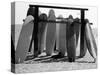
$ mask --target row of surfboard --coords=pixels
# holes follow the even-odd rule
[[[52,21],[50,20],[56,21],[58,20],[64,22],[62,21],[66,21],[66,23],[53,23],[39,22],[38,27],[38,50],[40,55],[43,51],[45,47],[47,57],[48,56],[52,56],[52,55],[54,51],[54,47],[56,42],[56,49],[58,49],[59,50],[58,57],[62,57],[65,56],[66,51],[67,53],[67,54],[69,62],[74,62],[76,57],[76,48],[78,45],[78,41],[80,37],[81,29],[80,19],[76,18],[77,19],[73,19],[73,18],[70,14],[69,18],[65,19],[61,16],[59,16],[59,19],[56,19],[54,10],[51,9],[49,12],[49,16],[47,17],[48,16],[44,13],[42,13],[39,15],[39,19],[42,20],[48,20]],[[17,45],[16,50],[13,49],[15,53],[15,63],[23,63],[25,60],[26,59],[29,48],[30,42],[32,38],[33,28],[34,30],[34,24],[33,19],[34,21],[34,15],[31,15],[35,12],[33,11],[30,12],[34,12],[30,14],[31,13],[29,13],[26,18],[23,24],[18,41]],[[87,50],[88,50],[90,54],[94,59],[95,60],[96,60],[97,52],[97,48],[95,40],[93,35],[92,30],[89,24],[89,21],[87,20],[84,21],[86,22],[85,29],[85,45],[87,45],[83,47],[85,47],[84,52],[85,54]],[[34,54],[34,44],[35,44],[33,41],[32,46],[33,46],[31,50],[33,50],[33,56]],[[85,57],[83,56],[79,55],[82,57]],[[81,51],[80,53],[82,54]]]

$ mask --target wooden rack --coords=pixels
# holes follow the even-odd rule
[[[33,29],[32,38],[30,43],[30,46],[29,46],[29,52],[31,50],[31,47],[32,47],[32,42],[33,42],[33,39],[35,44],[34,44],[34,55],[38,51],[38,38],[37,38],[38,37],[37,34],[38,34],[38,23],[39,23],[39,18],[38,17],[39,16],[38,13],[39,13],[39,8],[56,8],[56,9],[65,9],[65,10],[79,10],[80,12],[81,13],[80,18],[81,18],[81,36],[80,36],[80,42],[81,42],[80,44],[82,45],[80,45],[80,50],[82,52],[84,51],[84,30],[85,30],[85,21],[84,18],[85,18],[85,11],[89,10],[85,8],[74,8],[74,7],[58,7],[58,6],[46,6],[46,5],[29,5],[29,7],[34,7],[35,10],[35,14],[34,14],[34,29]],[[61,22],[61,21],[46,21],[46,22],[53,22],[53,23],[65,23],[65,22]],[[33,34],[35,34],[33,35]],[[34,35],[36,35],[34,36]]]

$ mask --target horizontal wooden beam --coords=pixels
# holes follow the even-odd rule
[[[56,6],[52,6],[40,5],[28,5],[31,7],[37,7],[50,8],[54,8],[59,9],[63,9],[76,10],[89,10],[86,8],[80,8],[68,7],[62,7]]]
[[[43,22],[50,23],[69,23],[65,21],[56,21],[50,20],[46,21],[42,20],[39,20],[39,22]],[[78,23],[80,23],[79,21]]]
[[[43,22],[50,23],[69,23],[65,21],[51,21],[53,20],[49,21],[51,20],[47,21],[39,20],[39,22]],[[91,25],[93,25],[93,23],[88,23]],[[80,22],[76,22],[80,24],[82,23]]]
[[[50,21],[39,20],[38,23],[41,22],[52,23],[69,23],[65,21],[56,21],[48,20]],[[88,23],[91,25],[93,25],[93,23]],[[77,22],[77,23],[81,24],[81,22]],[[24,19],[23,22],[25,21]],[[34,23],[34,20],[33,21]]]

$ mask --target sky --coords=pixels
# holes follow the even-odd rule
[[[30,2],[32,3],[28,2],[16,2],[15,5],[15,24],[22,25],[23,23],[23,19],[27,18],[26,17],[27,11],[29,7],[29,4],[36,4],[43,5],[41,4],[45,5],[49,5],[54,6],[52,5],[56,6],[54,5],[58,6],[71,7],[86,8],[90,9],[89,10],[85,12],[85,18],[89,19],[90,22],[94,24],[92,26],[93,28],[97,27],[97,16],[98,18],[97,12],[97,8],[92,6],[83,6],[69,5],[65,4],[67,5],[55,4],[50,4],[38,3],[34,3]],[[80,19],[80,11],[78,10],[71,10],[57,9],[53,9],[55,12],[56,17],[59,17],[57,16],[61,15],[65,18],[66,18],[70,15],[71,15],[75,18],[79,17]],[[42,13],[46,13],[48,16],[48,13],[50,9],[51,8],[41,8],[38,10]]]

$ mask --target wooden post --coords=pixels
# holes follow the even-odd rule
[[[11,35],[11,61],[14,65],[15,63],[15,50],[14,43]]]
[[[81,32],[80,36],[81,34],[80,39],[80,57],[81,57],[85,56],[86,52],[85,45],[85,41],[84,37],[85,31],[85,10],[81,10]]]
[[[58,40],[55,40],[54,52],[55,50],[56,52],[56,41]]]

